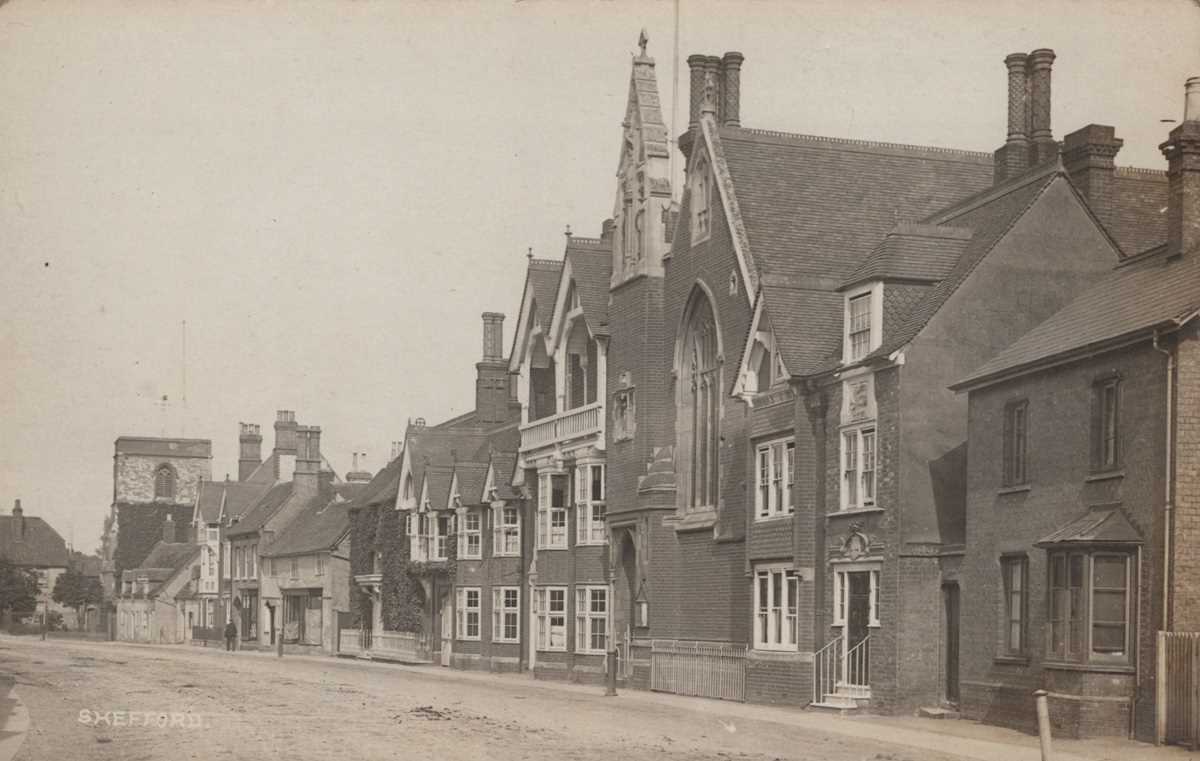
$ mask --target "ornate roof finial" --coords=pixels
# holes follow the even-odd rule
[[[528,247],[527,254],[527,259],[532,260],[533,258],[532,247]]]
[[[568,238],[572,238],[572,233],[571,228],[569,224],[566,225],[566,226],[564,235]]]
[[[646,50],[648,42],[648,34],[643,26],[639,36],[638,43],[640,50],[640,57],[646,57]]]

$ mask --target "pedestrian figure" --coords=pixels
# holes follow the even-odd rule
[[[227,651],[233,651],[237,634],[237,630],[235,624],[231,621],[229,621],[224,630],[224,634],[226,642],[226,647]]]

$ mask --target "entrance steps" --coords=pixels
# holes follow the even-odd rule
[[[809,704],[808,709],[817,712],[841,715],[848,715],[863,711],[869,707],[870,702],[869,698],[857,697],[845,692],[838,691],[824,696],[823,700]]]
[[[923,707],[919,708],[917,714],[919,718],[938,719],[957,719],[961,718],[960,712],[954,708],[943,706],[937,706],[935,707]]]

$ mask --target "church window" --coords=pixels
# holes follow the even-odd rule
[[[684,484],[684,505],[686,510],[714,506],[717,500],[720,432],[720,380],[716,324],[709,298],[699,291],[693,297],[683,331],[677,392],[677,450],[684,454],[681,461],[686,469]]]
[[[168,464],[163,464],[158,467],[155,474],[155,499],[162,499],[171,500],[175,498],[176,492],[176,474],[174,469]]]

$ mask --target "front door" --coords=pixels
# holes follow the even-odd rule
[[[959,588],[957,584],[948,584],[943,587],[945,626],[945,682],[944,689],[945,699],[948,703],[957,704],[959,700]]]
[[[846,624],[844,631],[844,658],[843,679],[848,685],[869,687],[869,654],[864,646],[859,647],[867,638],[870,632],[871,572],[867,571],[847,572]]]
[[[452,649],[453,602],[452,594],[446,594],[443,599],[441,610],[440,632],[441,640],[441,666],[450,666]]]

